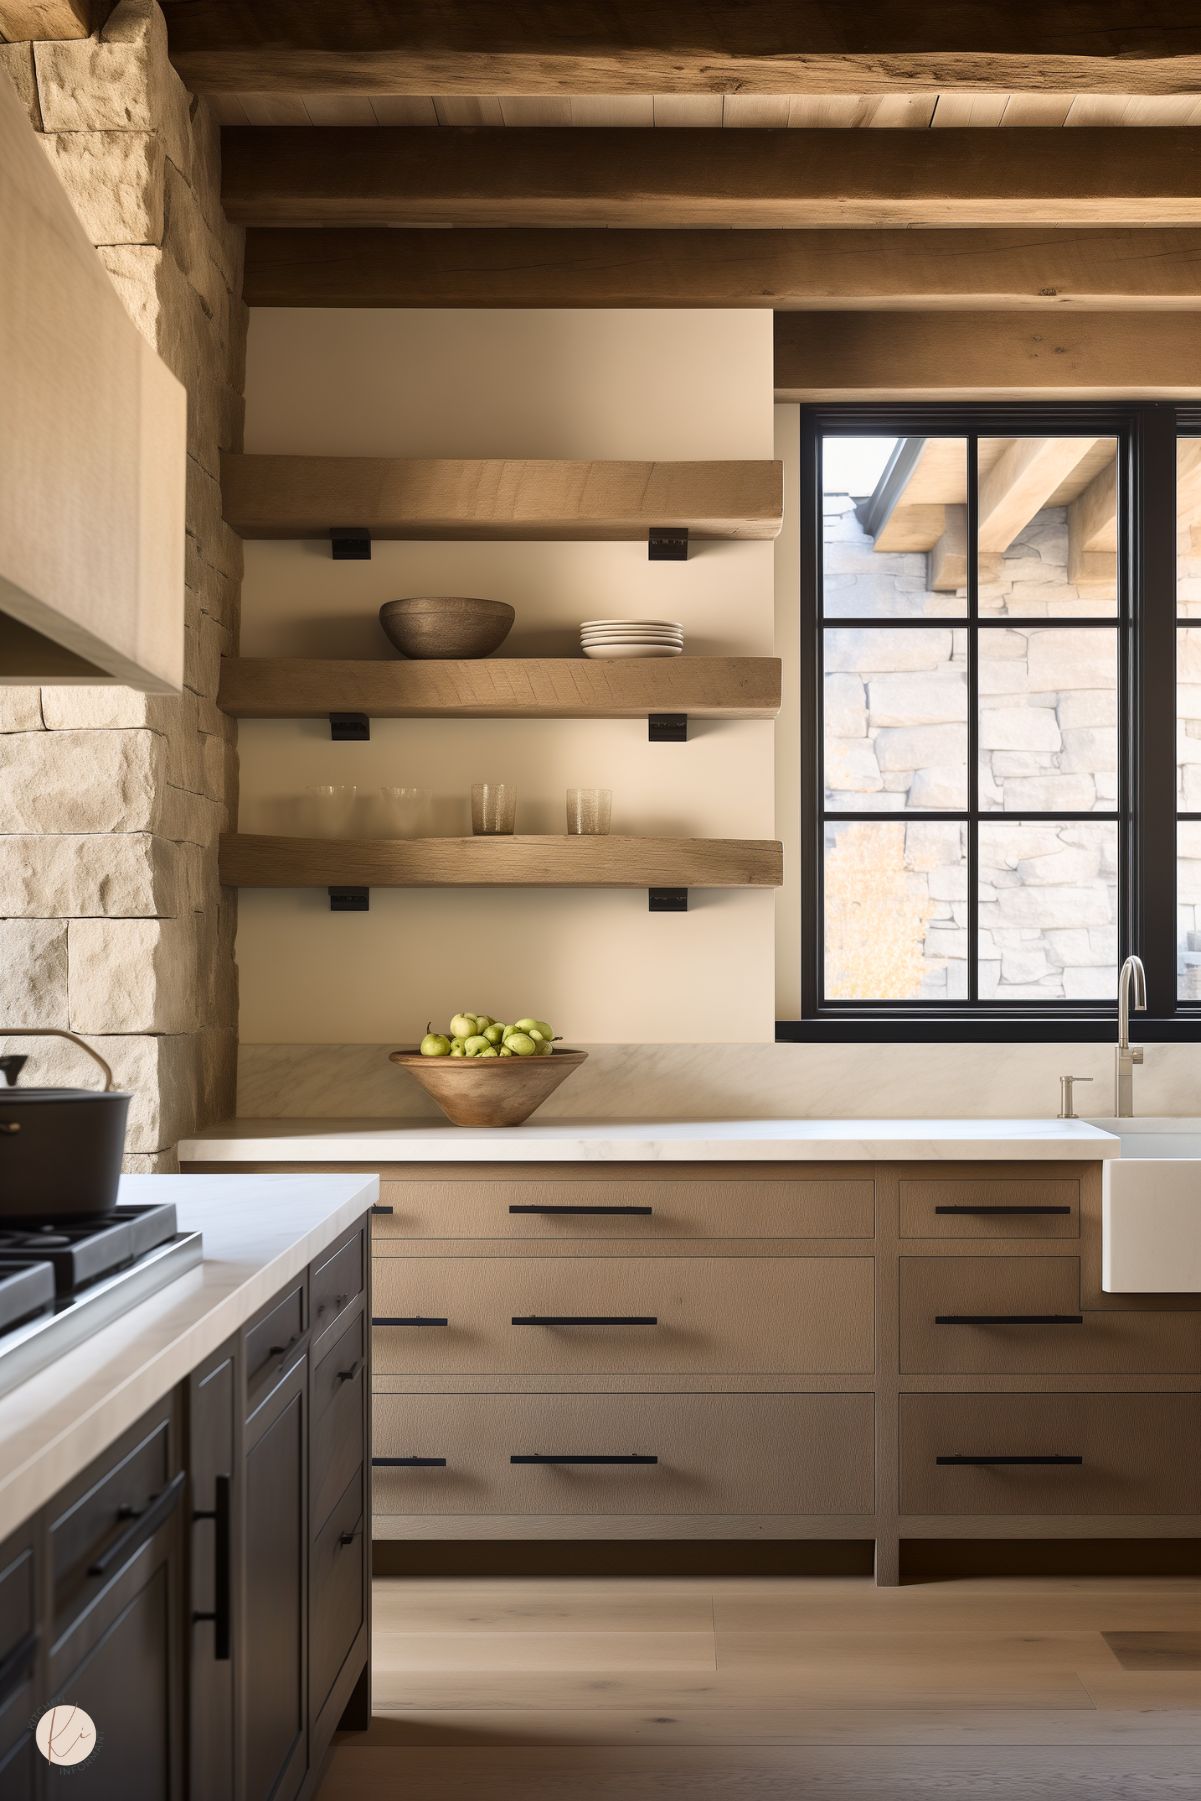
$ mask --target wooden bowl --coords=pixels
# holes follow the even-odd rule
[[[457,1125],[487,1127],[521,1125],[588,1056],[584,1051],[555,1049],[549,1057],[470,1058],[426,1057],[413,1050],[392,1051],[389,1060],[407,1070],[431,1096],[449,1120]]]
[[[460,597],[409,597],[386,602],[379,610],[380,625],[394,646],[408,657],[416,659],[474,659],[486,657],[501,645],[513,625],[516,610],[508,603],[482,598]]]

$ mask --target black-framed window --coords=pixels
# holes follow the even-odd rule
[[[1132,949],[1144,957],[1150,994],[1144,1036],[1201,1037],[1201,418],[1158,402],[1144,405],[906,406],[801,410],[801,1021],[781,1023],[780,1038],[1107,1038],[1113,1029],[1118,964]]]

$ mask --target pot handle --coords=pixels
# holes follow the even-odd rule
[[[19,1037],[55,1037],[67,1040],[85,1052],[101,1069],[105,1077],[104,1092],[112,1091],[113,1083],[113,1073],[110,1065],[81,1037],[67,1030],[55,1028],[22,1028],[0,1027],[0,1038]]]

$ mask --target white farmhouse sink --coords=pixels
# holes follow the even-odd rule
[[[1171,1118],[1096,1119],[1089,1122],[1120,1137],[1121,1156],[1103,1163],[1102,1289],[1111,1293],[1201,1293],[1201,1119]]]

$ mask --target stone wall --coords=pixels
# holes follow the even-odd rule
[[[48,155],[134,322],[188,390],[185,691],[180,698],[144,696],[122,687],[0,688],[0,1023],[70,1027],[94,1043],[134,1095],[127,1146],[130,1169],[170,1169],[178,1137],[233,1111],[236,1059],[235,896],[217,886],[217,839],[237,803],[234,726],[215,707],[220,659],[236,642],[242,564],[241,543],[221,521],[219,451],[240,448],[246,324],[241,288],[243,233],[227,223],[220,206],[220,133],[208,107],[188,94],[168,61],[164,20],[154,0],[120,0],[97,35],[74,42],[0,44],[0,66],[15,83]],[[54,1043],[29,1047],[33,1080],[88,1080],[81,1055]]]

